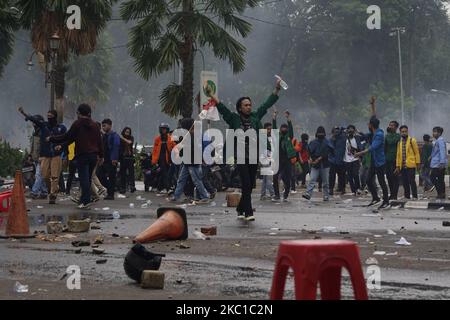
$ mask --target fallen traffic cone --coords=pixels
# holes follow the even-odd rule
[[[142,232],[135,238],[135,242],[142,243],[146,243],[155,240],[165,239],[172,240],[183,240],[187,239],[188,235],[188,231],[186,215],[185,210],[180,208],[159,208],[157,211],[158,220],[152,224],[152,225]]]
[[[8,216],[6,228],[6,236],[13,237],[25,237],[29,236],[29,227],[27,211],[25,200],[24,188],[23,184],[22,173],[19,169],[18,171],[16,171],[14,186],[12,192],[11,204],[10,208],[8,212]]]

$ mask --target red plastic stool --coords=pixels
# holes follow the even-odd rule
[[[6,192],[0,193],[0,212],[8,212],[11,204],[12,191],[10,191]]]
[[[367,300],[368,296],[359,256],[359,251],[357,246],[354,242],[342,240],[307,240],[303,241],[281,241],[275,268],[270,298],[273,300],[281,300],[283,297],[287,273],[290,267],[294,270],[295,292],[295,296],[296,300],[315,300],[317,295],[317,286],[320,282],[321,299],[325,300],[340,300],[341,296],[341,275],[342,267],[346,268],[350,275],[356,300]]]

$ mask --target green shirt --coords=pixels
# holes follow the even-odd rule
[[[431,143],[427,144],[426,142],[423,146],[421,154],[421,162],[424,166],[428,168],[430,167],[431,157],[433,146]]]
[[[397,147],[398,143],[400,140],[400,134],[396,133],[387,133],[385,139],[385,152],[386,162],[391,163],[395,163],[396,161],[397,151]]]

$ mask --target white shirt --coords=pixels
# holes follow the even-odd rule
[[[346,140],[346,151],[344,155],[344,162],[349,163],[359,160],[356,158],[355,158],[351,151],[352,151],[352,147],[353,149],[357,149],[357,143],[355,138],[351,138]]]

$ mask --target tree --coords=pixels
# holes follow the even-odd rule
[[[17,13],[14,8],[12,8],[10,0],[0,0],[0,78],[2,75],[4,66],[8,63],[13,51],[14,41],[14,31],[18,28]]]
[[[77,55],[84,55],[92,53],[96,48],[98,37],[101,32],[105,27],[107,21],[111,18],[113,5],[118,0],[92,0],[88,1],[80,0],[16,0],[16,6],[21,12],[20,19],[20,23],[23,28],[31,31],[31,37],[33,48],[38,52],[44,54],[47,62],[50,61],[50,57],[51,51],[49,47],[49,38],[56,32],[61,39],[60,47],[57,53],[57,58],[55,70],[55,105],[59,115],[60,121],[62,120],[64,105],[65,75],[68,69],[66,65],[71,53]],[[70,30],[66,28],[65,21],[68,17],[66,10],[69,5],[78,5],[81,9],[82,23],[81,30]]]
[[[87,101],[94,109],[97,104],[106,102],[110,98],[108,96],[111,84],[111,70],[114,57],[110,49],[112,43],[109,34],[105,32],[99,36],[98,47],[93,53],[85,56],[81,56],[71,55],[69,62],[69,66],[66,78],[66,82],[68,85],[67,95],[69,104],[75,106]]]
[[[163,90],[160,99],[163,111],[172,116],[180,114],[185,118],[192,117],[194,94],[193,90],[194,82],[194,52],[200,47],[206,46],[211,48],[215,56],[223,60],[228,60],[232,67],[234,73],[242,71],[245,66],[245,47],[234,38],[229,32],[233,32],[242,37],[246,37],[251,30],[251,24],[236,15],[242,14],[247,7],[255,7],[260,0],[207,0],[203,1],[187,0],[129,0],[121,5],[121,16],[125,21],[137,20],[136,25],[131,29],[129,47],[130,54],[135,61],[135,69],[138,74],[147,80],[152,76],[156,76],[171,69],[175,66],[181,64],[183,68],[182,85],[173,83]]]

